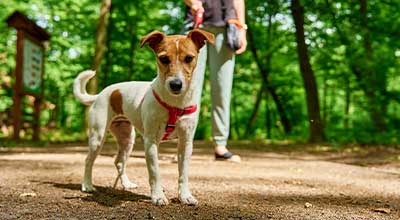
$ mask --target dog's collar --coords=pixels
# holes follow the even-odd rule
[[[168,140],[169,135],[175,130],[176,124],[178,118],[184,115],[195,113],[197,109],[197,105],[188,106],[183,109],[171,106],[165,102],[161,100],[161,99],[157,93],[153,90],[152,91],[154,96],[160,105],[167,109],[169,115],[167,123],[165,130],[165,133],[162,139],[163,140]]]

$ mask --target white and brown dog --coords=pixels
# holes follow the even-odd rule
[[[195,69],[200,48],[207,42],[214,43],[214,36],[210,33],[197,29],[189,32],[187,36],[181,35],[166,36],[163,32],[154,31],[143,37],[140,42],[140,48],[147,43],[157,56],[158,73],[156,78],[151,82],[140,82],[136,81],[120,83],[109,86],[96,95],[87,94],[85,87],[89,79],[95,75],[95,71],[85,71],[79,74],[74,83],[74,95],[82,104],[91,105],[88,115],[89,141],[89,151],[86,160],[82,191],[89,192],[96,190],[92,184],[92,170],[93,164],[102,147],[107,131],[110,130],[117,140],[118,146],[118,152],[115,163],[118,173],[114,187],[120,179],[124,189],[138,187],[130,181],[125,172],[126,162],[132,150],[135,137],[135,129],[143,135],[146,160],[151,190],[151,198],[154,205],[168,205],[168,200],[164,194],[160,178],[158,159],[158,145],[163,140],[178,138],[179,200],[184,204],[194,205],[198,203],[191,193],[188,187],[188,175],[189,163],[192,152],[194,132],[198,122],[196,116],[198,97],[196,86],[200,86],[196,79]]]

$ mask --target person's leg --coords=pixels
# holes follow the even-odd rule
[[[204,78],[206,66],[207,58],[207,49],[208,45],[207,44],[202,48],[201,48],[198,56],[196,68],[194,74],[192,81],[192,82],[196,83],[196,92],[197,98],[196,96],[197,101],[198,109],[200,109],[201,99],[202,91],[204,82]],[[199,111],[198,110],[197,113],[197,117],[199,113]]]
[[[208,59],[210,71],[211,90],[212,102],[212,127],[213,137],[215,144],[215,153],[218,155],[223,155],[228,152],[226,147],[230,128],[230,105],[234,66],[235,62],[235,56],[234,51],[229,48],[226,44],[225,38],[226,40],[225,28],[213,28],[216,39],[215,45],[209,45],[208,50]],[[233,160],[238,162],[241,158],[234,154]]]

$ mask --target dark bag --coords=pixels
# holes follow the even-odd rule
[[[236,51],[237,50],[240,48],[240,30],[236,24],[234,23],[229,23],[228,21],[227,26],[227,43],[230,48]]]
[[[223,16],[225,20],[226,24],[226,34],[227,38],[226,40],[228,47],[235,51],[239,49],[240,47],[240,30],[238,26],[239,21],[238,21],[236,17],[236,13],[234,10],[233,4],[233,0],[221,0],[221,3],[223,12]]]

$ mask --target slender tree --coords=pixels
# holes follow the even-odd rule
[[[245,135],[249,134],[252,125],[255,121],[260,105],[261,100],[263,91],[266,94],[270,94],[274,101],[280,117],[285,133],[288,134],[291,132],[292,127],[288,117],[283,103],[279,97],[277,93],[277,88],[269,83],[269,77],[271,70],[271,65],[273,52],[274,51],[270,48],[272,44],[273,27],[272,20],[277,12],[273,12],[268,19],[267,38],[266,42],[267,46],[270,50],[265,57],[265,66],[261,59],[258,51],[256,45],[253,33],[251,27],[249,28],[248,33],[250,49],[257,65],[261,76],[262,81],[262,85],[259,93],[257,96],[255,107],[247,124]],[[265,95],[266,100],[269,95]]]
[[[105,88],[109,83],[109,76],[111,71],[112,63],[112,46],[111,48],[112,42],[112,34],[114,25],[113,22],[113,9],[115,6],[113,3],[110,8],[109,15],[108,24],[107,24],[106,43],[105,42],[106,46],[105,62],[103,74],[103,88]]]
[[[137,48],[138,38],[137,24],[138,24],[139,17],[140,1],[134,1],[133,4],[134,9],[135,13],[133,17],[129,18],[132,19],[127,23],[129,23],[128,28],[129,34],[130,32],[132,36],[131,36],[129,52],[130,57],[128,65],[129,79],[133,80],[134,79],[135,59],[135,49]]]
[[[358,78],[362,81],[359,83],[368,84],[364,86],[365,93],[368,98],[369,102],[369,109],[375,128],[379,131],[386,131],[386,123],[384,119],[384,115],[386,114],[387,108],[384,100],[381,101],[381,91],[386,91],[386,73],[377,74],[377,70],[373,68],[373,51],[372,47],[371,34],[369,28],[369,21],[367,13],[368,8],[367,4],[367,0],[359,0],[360,6],[361,27],[363,38],[363,44],[364,52],[362,61],[360,66],[358,66],[359,70],[358,74]]]
[[[311,142],[318,142],[324,140],[324,133],[323,124],[321,120],[320,114],[320,110],[317,85],[314,73],[312,67],[310,63],[307,46],[305,42],[304,25],[304,9],[299,0],[291,0],[291,8],[293,19],[295,24],[296,32],[297,49],[300,67],[300,70],[302,75],[306,96],[307,108],[309,123],[310,124],[309,129],[310,133],[309,140]]]
[[[111,0],[102,0],[102,2],[100,10],[100,15],[97,27],[96,38],[96,46],[94,58],[92,64],[92,69],[96,71],[97,73],[100,72],[101,63],[105,48],[106,33],[109,14],[111,8],[111,4],[112,4]],[[98,83],[98,79],[97,75],[89,82],[89,86],[88,89],[90,93],[96,93],[97,91]]]

